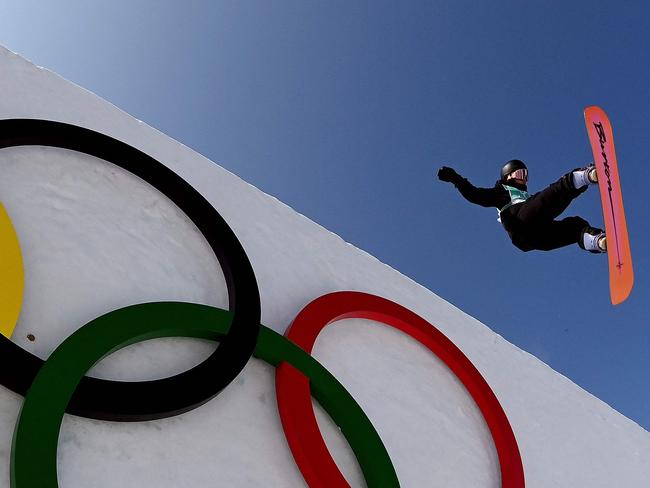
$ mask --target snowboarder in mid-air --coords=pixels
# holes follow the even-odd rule
[[[542,191],[532,195],[527,192],[528,172],[526,165],[522,161],[514,159],[507,162],[501,169],[501,177],[492,188],[477,188],[451,168],[444,166],[438,170],[438,178],[442,181],[452,183],[469,202],[485,207],[497,207],[499,219],[515,246],[523,251],[539,250],[546,251],[577,243],[581,248],[594,253],[606,252],[606,238],[603,230],[592,227],[583,218],[575,216],[556,220],[567,208],[572,200],[587,190],[588,186],[598,182],[595,166],[591,165],[568,173]]]

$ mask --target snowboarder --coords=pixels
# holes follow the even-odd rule
[[[595,166],[591,165],[569,172],[543,190],[532,195],[527,192],[528,172],[527,167],[522,161],[514,159],[507,162],[501,169],[501,177],[492,188],[477,188],[451,168],[444,166],[439,169],[438,178],[442,181],[452,183],[469,202],[485,207],[497,207],[499,219],[515,246],[523,251],[540,250],[547,251],[577,243],[581,248],[594,253],[606,252],[606,239],[604,231],[593,227],[583,218],[576,216],[556,220],[566,209],[572,200],[587,190],[588,186],[598,182]]]

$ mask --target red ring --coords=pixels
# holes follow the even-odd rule
[[[515,437],[506,415],[497,398],[483,377],[466,356],[443,334],[432,325],[411,311],[389,300],[365,293],[345,291],[324,295],[308,304],[297,316],[284,335],[310,354],[318,334],[328,325],[338,320],[350,318],[365,318],[392,326],[420,342],[442,360],[464,385],[481,411],[495,443],[501,470],[502,488],[525,488],[524,472],[521,457]],[[300,372],[285,362],[276,369],[276,389],[279,412],[284,431],[295,460],[310,488],[336,488],[349,486],[329,453],[318,427],[311,401],[309,382]]]

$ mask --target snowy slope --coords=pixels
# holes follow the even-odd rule
[[[400,303],[435,325],[465,353],[492,387],[507,414],[518,441],[529,487],[577,487],[646,486],[650,477],[650,434],[529,354],[522,351],[441,298],[205,158],[81,88],[0,48],[0,118],[38,118],[62,121],[94,129],[135,146],[167,165],[205,196],[229,223],[249,256],[260,287],[263,324],[282,333],[302,307],[324,293],[341,290],[357,290],[376,294]],[[0,197],[17,229],[25,264],[25,295],[21,317],[12,340],[45,359],[72,331],[101,314],[128,304],[174,299],[227,307],[227,293],[221,268],[198,230],[168,199],[126,171],[92,157],[55,148],[25,147],[0,150]],[[215,399],[193,411],[171,419],[140,423],[112,423],[66,416],[59,443],[59,484],[64,487],[305,486],[283,436],[275,401],[274,368],[252,359],[238,379]],[[419,344],[396,331],[367,320],[345,320],[326,329],[317,342],[314,354],[349,390],[373,422],[388,449],[403,487],[500,487],[498,460],[490,434],[472,398],[448,369]],[[135,345],[113,355],[94,367],[93,375],[117,379],[147,379],[168,376],[197,364],[215,348],[212,344],[186,339],[167,339]],[[11,437],[22,398],[0,387],[0,486],[8,486]],[[322,411],[318,418],[332,452],[352,486],[363,486],[362,475],[345,441]]]

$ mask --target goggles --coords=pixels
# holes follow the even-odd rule
[[[528,179],[528,173],[527,169],[518,169],[509,174],[507,178],[508,180],[513,179],[517,179],[525,181],[529,180]]]

